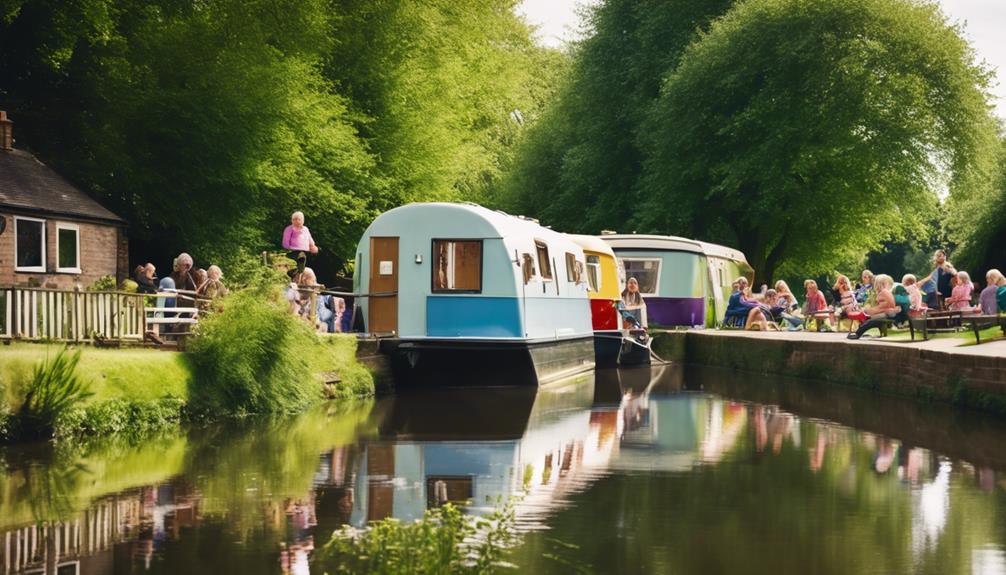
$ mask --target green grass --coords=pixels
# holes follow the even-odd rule
[[[82,378],[90,384],[90,390],[94,395],[84,403],[94,404],[116,399],[148,401],[169,397],[187,399],[190,370],[183,354],[146,349],[97,349],[82,345],[82,354],[77,369]],[[20,388],[30,375],[34,366],[49,357],[53,357],[61,346],[29,343],[17,343],[9,346],[0,346],[0,387],[7,405],[15,409],[20,401]]]

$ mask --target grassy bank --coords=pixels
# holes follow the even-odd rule
[[[91,395],[59,417],[56,428],[58,436],[97,435],[123,432],[140,434],[177,425],[186,417],[197,380],[189,354],[145,349],[99,349],[83,346],[77,372],[88,385]],[[298,352],[313,380],[307,387],[317,392],[316,396],[342,399],[372,395],[374,382],[368,370],[356,361],[356,339],[351,336],[321,336],[302,340]],[[16,413],[23,399],[35,366],[56,355],[61,345],[19,343],[0,347],[0,438],[9,439],[11,414]]]

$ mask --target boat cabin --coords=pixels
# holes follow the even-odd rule
[[[440,203],[415,203],[393,209],[377,217],[364,233],[357,250],[354,292],[361,294],[358,310],[367,332],[388,337],[395,350],[406,352],[410,369],[423,362],[437,364],[437,373],[457,364],[461,356],[438,359],[431,358],[449,350],[468,349],[486,353],[502,350],[518,353],[568,343],[579,343],[573,353],[540,353],[551,371],[592,367],[590,311],[586,262],[582,248],[566,236],[541,226],[537,222],[470,204]],[[535,360],[539,383],[542,366]],[[466,360],[479,354],[467,353]],[[485,373],[486,362],[478,367]]]
[[[636,277],[645,301],[649,324],[661,326],[713,326],[722,321],[733,280],[740,276],[753,277],[753,271],[742,252],[729,247],[672,236],[624,234],[608,234],[600,237],[612,248],[623,268],[626,278]]]

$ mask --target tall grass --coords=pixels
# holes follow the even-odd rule
[[[428,510],[421,520],[411,523],[403,523],[395,519],[387,519],[373,523],[365,529],[359,530],[348,528],[335,532],[331,540],[319,551],[317,560],[325,573],[414,574],[477,574],[492,573],[511,566],[503,562],[505,551],[515,542],[513,508],[509,504],[488,517],[479,518],[466,515],[450,503],[441,507]]]
[[[264,287],[251,287],[234,293],[223,301],[216,312],[201,318],[197,335],[188,347],[193,372],[189,392],[190,406],[193,412],[212,416],[260,413],[290,413],[299,411],[322,398],[321,387],[311,371],[307,358],[318,339],[308,325],[289,314],[286,302],[275,289]]]
[[[31,378],[25,387],[22,402],[14,417],[15,433],[19,439],[45,439],[52,438],[55,432],[57,420],[63,415],[92,395],[87,384],[77,372],[77,367],[82,353],[79,349],[71,353],[64,346],[52,357],[44,360],[35,366]]]

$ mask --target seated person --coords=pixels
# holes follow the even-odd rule
[[[955,280],[954,285],[951,291],[951,296],[944,301],[949,311],[955,311],[970,312],[974,310],[971,304],[971,298],[973,291],[973,285],[970,279],[969,274],[965,271],[958,271]]]
[[[153,294],[157,292],[158,286],[158,279],[156,276],[156,268],[152,263],[148,263],[142,266],[137,266],[134,275],[134,279],[138,285],[137,292],[144,294]]]
[[[917,315],[928,309],[923,301],[923,295],[919,287],[917,279],[913,274],[905,274],[901,282],[909,296],[910,307],[909,312],[910,315]]]
[[[724,319],[725,324],[740,327],[748,326],[752,321],[761,327],[767,328],[767,321],[758,303],[749,295],[749,281],[744,277],[739,277],[732,285],[734,289],[729,299]]]
[[[620,311],[623,322],[622,329],[647,329],[646,306],[645,302],[640,292],[638,281],[635,277],[630,277],[627,282],[625,290],[621,293]]]
[[[907,319],[908,297],[902,306],[895,300],[893,279],[888,275],[882,274],[875,277],[874,284],[877,294],[877,304],[866,308],[864,312],[870,319],[862,324],[855,333],[848,334],[848,339],[860,339],[868,330],[883,326],[887,320],[896,319],[903,316]]]
[[[800,327],[803,323],[802,319],[790,313],[790,296],[787,294],[780,296],[775,289],[768,289],[765,296],[764,304],[768,309],[773,321],[788,325],[787,330],[794,331]]]
[[[1006,312],[1006,308],[1000,308],[997,301],[997,294],[1000,287],[1006,287],[1006,279],[998,269],[990,269],[986,275],[986,286],[980,294],[979,301],[981,312],[986,315],[997,315],[1000,310]]]
[[[869,270],[863,270],[861,277],[861,283],[856,286],[855,293],[856,299],[860,306],[867,305],[872,305],[876,303],[874,289],[875,275]]]
[[[831,331],[831,322],[834,321],[834,315],[830,307],[829,308],[823,293],[818,288],[816,281],[809,279],[804,282],[806,293],[806,300],[804,306],[804,316],[808,321],[812,318],[819,322],[823,319],[826,321],[824,325],[819,324],[819,328],[823,328],[824,331]]]
[[[839,274],[832,289],[835,305],[840,311],[839,319],[848,318],[857,319],[849,315],[859,311],[860,307],[850,281],[846,275]]]

